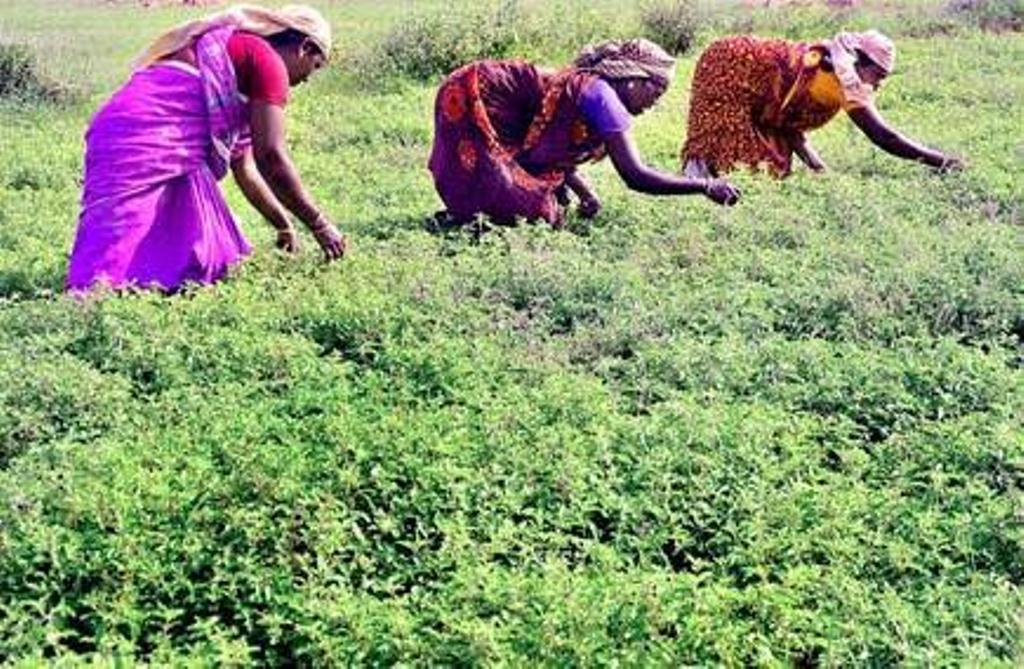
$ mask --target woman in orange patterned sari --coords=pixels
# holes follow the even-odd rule
[[[724,173],[738,165],[764,168],[779,178],[790,174],[793,153],[813,171],[825,170],[825,164],[807,141],[805,133],[824,125],[843,109],[872,142],[889,153],[941,169],[956,169],[963,166],[960,160],[909,139],[886,124],[874,106],[873,93],[894,67],[895,47],[889,39],[875,30],[862,33],[840,33],[834,39],[811,43],[800,43],[749,36],[730,37],[715,41],[703,53],[698,61],[692,86],[687,136],[681,155],[686,175],[706,176]]]
[[[610,155],[618,172],[631,189],[653,194],[703,194],[723,205],[736,203],[740,192],[722,179],[684,178],[654,170],[643,163],[629,133],[631,119],[653,105],[670,84],[675,60],[652,42],[638,39],[621,42],[607,42],[584,50],[572,66],[551,74],[523,61],[477,61],[455,71],[442,83],[435,104],[435,137],[429,164],[439,194],[447,208],[445,216],[461,224],[482,213],[499,223],[512,223],[516,218],[541,219],[560,227],[569,190],[578,195],[581,216],[592,217],[600,210],[600,202],[590,185],[576,171],[577,165]]]

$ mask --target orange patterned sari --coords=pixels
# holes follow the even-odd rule
[[[848,109],[861,103],[849,100],[827,61],[828,47],[822,43],[796,43],[783,40],[741,36],[721,39],[711,44],[700,57],[693,80],[686,138],[681,155],[684,164],[691,159],[704,160],[715,173],[728,171],[739,165],[765,169],[778,177],[786,176],[791,170],[794,139],[804,132],[823,126],[842,109]]]

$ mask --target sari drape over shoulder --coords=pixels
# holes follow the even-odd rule
[[[444,81],[436,98],[434,143],[428,165],[439,194],[451,214],[464,219],[482,212],[499,220],[519,216],[561,224],[560,212],[553,192],[564,183],[566,171],[583,162],[604,156],[604,142],[590,129],[580,112],[580,96],[597,75],[570,68],[550,75],[523,61],[482,61],[459,68]]]
[[[137,72],[95,115],[86,134],[85,174],[80,217],[66,284],[69,290],[84,290],[99,282],[115,287],[135,285],[173,291],[189,281],[211,283],[222,277],[230,266],[251,251],[216,182],[227,174],[231,158],[243,151],[248,141],[248,107],[238,91],[235,73],[225,47],[234,27],[222,27],[206,33],[195,42],[198,70],[177,61],[160,61]]]
[[[830,50],[829,43],[796,43],[783,40],[739,36],[717,40],[705,50],[698,61],[692,85],[686,140],[681,153],[683,162],[693,159],[705,161],[715,172],[725,172],[739,165],[764,168],[779,178],[790,173],[795,137],[828,123],[840,110],[871,104],[870,95],[857,81],[845,86],[825,62]]]

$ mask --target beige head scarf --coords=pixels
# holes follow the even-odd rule
[[[667,85],[672,79],[676,60],[654,42],[641,38],[623,41],[612,40],[586,47],[575,59],[574,66],[582,70],[593,72],[609,80],[628,79],[633,78],[658,80]]]
[[[325,55],[329,55],[332,44],[332,34],[330,25],[316,9],[305,5],[289,5],[276,10],[250,5],[236,5],[222,12],[203,18],[186,22],[173,28],[161,36],[136,59],[133,65],[136,69],[146,67],[155,61],[184,47],[201,35],[212,29],[228,26],[233,26],[240,30],[266,36],[292,29],[307,35]]]
[[[869,31],[856,33],[842,32],[826,42],[828,47],[835,73],[839,80],[843,90],[846,105],[850,107],[862,107],[871,105],[874,92],[873,88],[861,80],[855,66],[860,52],[888,73],[892,73],[895,63],[895,46],[889,38],[874,29]]]
[[[853,33],[845,32],[838,33],[833,40],[835,47],[844,50],[856,60],[857,52],[862,53],[887,73],[891,73],[895,65],[895,46],[889,38],[877,30],[868,30],[870,31]]]

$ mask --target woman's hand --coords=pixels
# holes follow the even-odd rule
[[[565,183],[564,183],[555,189],[554,194],[556,201],[560,206],[565,207],[570,204],[570,198],[568,188]]]
[[[940,173],[957,172],[964,170],[966,168],[966,164],[964,160],[958,157],[950,155],[946,155],[942,158],[941,163],[935,167]]]
[[[592,219],[598,214],[602,206],[600,200],[587,180],[577,170],[572,170],[566,173],[565,182],[562,187],[563,189],[567,187],[573,191],[579,199],[578,212],[580,216],[586,219]],[[566,192],[565,202],[560,202],[563,206],[568,204],[568,196]]]
[[[716,178],[706,180],[704,188],[704,194],[710,199],[720,205],[731,206],[737,203],[741,196],[741,190],[724,179]]]
[[[324,214],[320,213],[310,226],[310,231],[324,252],[325,258],[328,262],[343,257],[347,249],[347,242],[345,238],[327,218]]]
[[[944,172],[963,169],[964,165],[962,160],[925,146],[903,135],[888,125],[873,106],[854,108],[847,113],[851,119],[873,143],[892,155],[906,159],[915,160],[930,166],[939,171]]]
[[[275,244],[276,248],[290,254],[296,253],[299,249],[299,244],[297,235],[294,227],[290,226],[283,228],[277,230],[277,235]]]
[[[585,219],[592,219],[600,212],[602,205],[596,195],[591,194],[585,197],[581,197],[578,207],[578,213]]]

